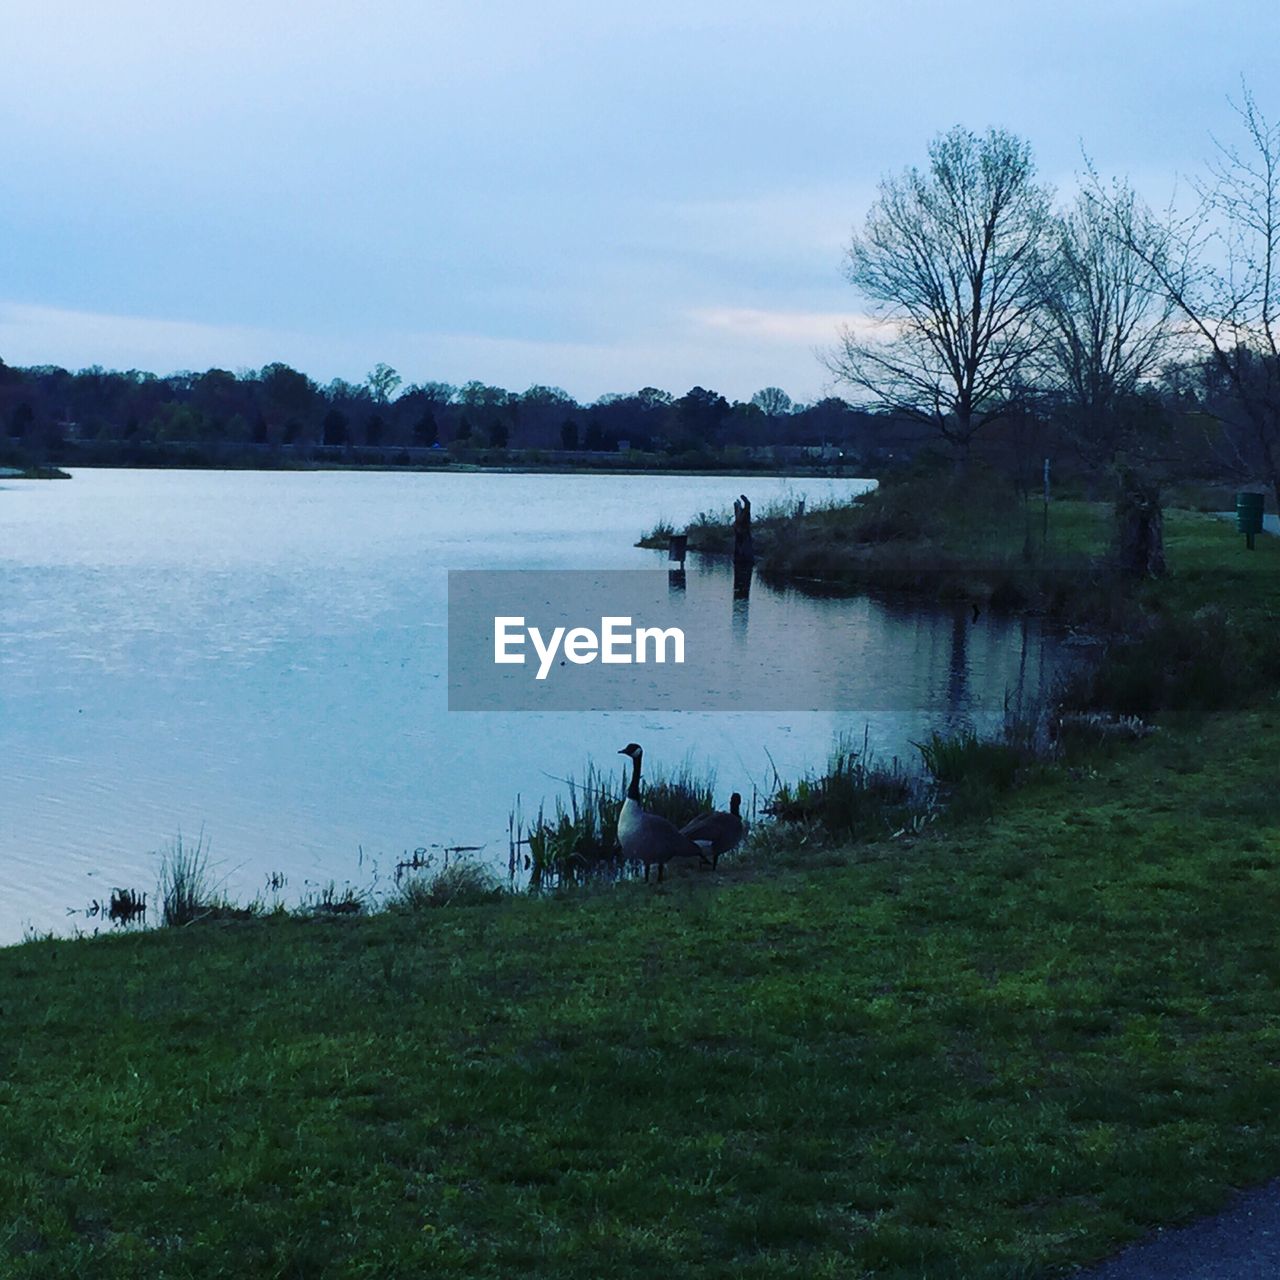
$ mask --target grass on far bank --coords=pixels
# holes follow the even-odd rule
[[[794,503],[771,507],[753,515],[753,538],[761,575],[767,580],[826,591],[880,589],[974,602],[999,608],[1042,607],[1080,610],[1082,596],[1096,587],[1098,555],[1106,550],[1110,532],[1110,504],[1071,499],[1051,502],[1046,535],[1041,502],[1019,498],[1007,479],[976,467],[963,477],[934,469],[900,477],[849,502],[820,505],[797,515]],[[689,550],[727,556],[732,550],[731,518],[723,513],[704,513],[688,527]],[[664,548],[672,528],[664,522],[641,539],[641,545]]]

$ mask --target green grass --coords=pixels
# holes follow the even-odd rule
[[[1280,1169],[1280,955],[1273,944],[1280,901],[1280,798],[1273,783],[1280,710],[1275,706],[1166,735],[1021,788],[989,825],[915,843],[872,846],[833,866],[683,882],[656,893],[643,885],[423,914],[222,924],[73,943],[44,941],[0,952],[0,1255],[10,1276],[530,1274],[552,1276],[1020,1276],[1098,1255],[1148,1224],[1214,1208],[1228,1188]]]

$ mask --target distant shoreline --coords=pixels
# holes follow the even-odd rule
[[[435,465],[379,463],[304,462],[290,461],[275,465],[246,464],[229,461],[144,463],[134,460],[126,462],[72,462],[64,464],[74,469],[93,470],[295,472],[368,472],[414,474],[515,474],[653,476],[747,476],[813,478],[835,478],[857,480],[872,478],[868,469],[845,465],[804,466],[793,463],[764,465],[736,462],[704,467],[620,466],[605,465],[518,463],[489,464],[452,461]],[[62,467],[38,468],[0,468],[0,478],[72,478]]]
[[[24,468],[12,467],[0,467],[0,480],[9,479],[71,479],[70,474],[58,467],[33,467]]]

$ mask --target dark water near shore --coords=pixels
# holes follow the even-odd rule
[[[754,583],[749,606],[752,640],[833,653],[897,691],[892,699],[870,697],[865,711],[814,713],[447,713],[445,685],[445,586],[449,568],[665,568],[665,557],[631,544],[661,516],[680,526],[704,508],[724,508],[745,488],[760,512],[773,498],[851,496],[867,481],[666,476],[78,471],[71,482],[0,481],[0,943],[19,940],[24,929],[92,930],[99,921],[69,915],[119,886],[154,891],[159,850],[176,836],[203,836],[231,895],[251,899],[275,872],[289,901],[330,880],[364,885],[417,845],[483,845],[495,864],[507,865],[507,815],[518,794],[527,815],[591,758],[610,765],[620,745],[639,739],[654,765],[691,759],[715,767],[721,804],[731,790],[768,789],[774,762],[785,777],[823,762],[836,732],[868,733],[879,754],[916,758],[911,743],[934,726],[997,720],[1010,691],[1035,692],[1056,664],[1056,650],[1032,622],[859,600],[816,599]],[[727,632],[742,622],[727,567],[690,561],[687,593],[723,596]]]

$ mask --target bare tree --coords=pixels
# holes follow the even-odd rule
[[[865,338],[846,326],[827,364],[840,379],[867,393],[875,405],[925,423],[955,447],[962,463],[975,433],[1010,410],[1011,392],[1045,332],[1035,321],[1044,304],[1044,261],[1052,230],[1049,191],[1036,183],[1029,144],[1004,130],[989,130],[983,137],[958,126],[930,143],[928,170],[914,169],[883,179],[862,233],[854,237],[846,261],[847,279],[871,302],[877,335]]]
[[[1092,185],[1058,221],[1051,272],[1046,281],[1046,340],[1038,357],[1044,383],[1062,411],[1063,426],[1086,461],[1098,469],[1110,465],[1120,450],[1133,448],[1148,418],[1139,397],[1144,383],[1156,376],[1174,341],[1174,308],[1147,259],[1130,244],[1119,228],[1134,226],[1136,198],[1128,183],[1116,183],[1099,200],[1096,175]]]
[[[1216,404],[1237,471],[1264,478],[1280,501],[1280,124],[1267,119],[1246,87],[1240,103],[1232,103],[1245,136],[1239,145],[1217,143],[1208,178],[1197,185],[1198,208],[1181,220],[1170,212],[1160,217],[1137,205],[1113,210],[1123,244],[1143,261],[1191,333],[1206,344],[1222,387],[1230,393]]]
[[[779,387],[769,386],[755,392],[750,399],[750,403],[756,406],[769,418],[782,417],[792,412],[794,405],[789,395]]]

